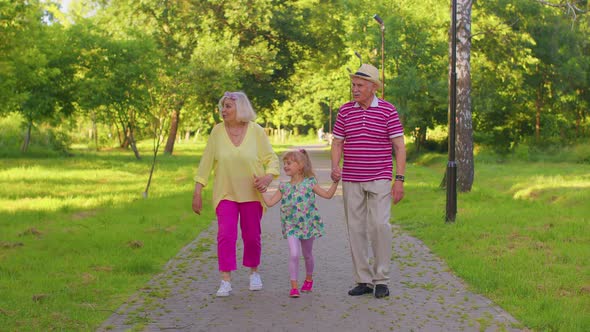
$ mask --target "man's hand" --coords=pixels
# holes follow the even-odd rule
[[[333,166],[331,173],[331,178],[333,182],[337,182],[340,181],[342,176],[340,167],[338,166],[334,167]]]
[[[404,182],[400,181],[394,181],[394,183],[392,187],[392,192],[391,192],[393,200],[393,204],[395,205],[396,204],[402,200],[404,196],[404,190],[403,188]]]

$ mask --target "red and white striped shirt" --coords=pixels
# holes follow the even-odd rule
[[[352,182],[366,182],[376,180],[392,180],[393,163],[391,139],[403,135],[403,129],[396,108],[387,101],[375,97],[367,110],[363,110],[358,103],[351,101],[340,107],[333,130],[333,138],[344,140],[343,151],[343,159],[342,180]]]

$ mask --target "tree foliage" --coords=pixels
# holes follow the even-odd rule
[[[430,129],[447,125],[447,93],[449,2],[440,0],[363,1],[319,0],[218,0],[72,1],[70,13],[60,13],[54,1],[0,1],[0,114],[22,113],[30,126],[43,123],[56,124],[75,117],[90,117],[103,124],[117,123],[123,138],[133,132],[138,140],[149,134],[155,114],[168,114],[172,142],[183,133],[207,132],[218,119],[216,103],[225,90],[244,90],[251,98],[262,125],[304,133],[321,127],[329,131],[338,106],[350,99],[349,72],[360,65],[355,53],[385,71],[385,98],[395,104],[402,116],[407,135],[413,136],[416,150],[427,146]],[[471,37],[472,116],[475,143],[506,153],[523,142],[544,146],[587,138],[590,133],[588,119],[590,68],[588,1],[499,0],[474,3]],[[385,21],[384,69],[381,65],[381,30],[372,17],[378,13]]]

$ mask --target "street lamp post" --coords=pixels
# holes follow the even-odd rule
[[[359,64],[360,62],[359,66],[362,66],[363,62],[362,61],[362,56],[356,51],[354,51],[355,56],[359,59]]]
[[[448,153],[449,157],[446,176],[447,181],[446,186],[447,191],[446,214],[446,222],[454,222],[457,214],[457,193],[456,189],[457,167],[455,160],[456,118],[456,100],[457,90],[456,83],[457,79],[456,68],[456,55],[457,33],[456,28],[457,24],[456,19],[456,0],[452,0],[451,37],[451,63],[450,92],[449,118],[448,119],[449,124]]]
[[[385,81],[385,77],[384,72],[385,74],[384,59],[384,33],[385,29],[384,22],[381,17],[377,14],[374,14],[373,18],[379,23],[381,30],[381,58],[382,86],[382,99],[384,99]]]

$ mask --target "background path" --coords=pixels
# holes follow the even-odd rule
[[[507,313],[482,296],[473,293],[420,241],[403,233],[397,226],[393,228],[394,243],[389,298],[377,299],[371,296],[350,297],[347,292],[354,284],[344,219],[341,194],[330,200],[318,198],[320,212],[326,226],[326,236],[316,240],[314,250],[316,264],[314,292],[295,299],[289,298],[288,243],[281,236],[278,205],[268,210],[262,221],[263,254],[260,269],[264,285],[263,290],[254,292],[248,290],[248,269],[242,267],[232,274],[233,293],[228,298],[216,298],[215,294],[219,284],[215,241],[217,225],[214,220],[210,229],[183,249],[167,266],[164,272],[157,276],[142,290],[128,301],[100,327],[98,331],[122,331],[130,329],[148,331],[409,331],[518,331],[519,323]],[[329,177],[330,165],[324,146],[304,147],[310,152],[319,181],[327,189],[331,181]],[[303,260],[300,264],[300,284],[305,276]],[[240,263],[242,248],[239,243],[238,258]]]

